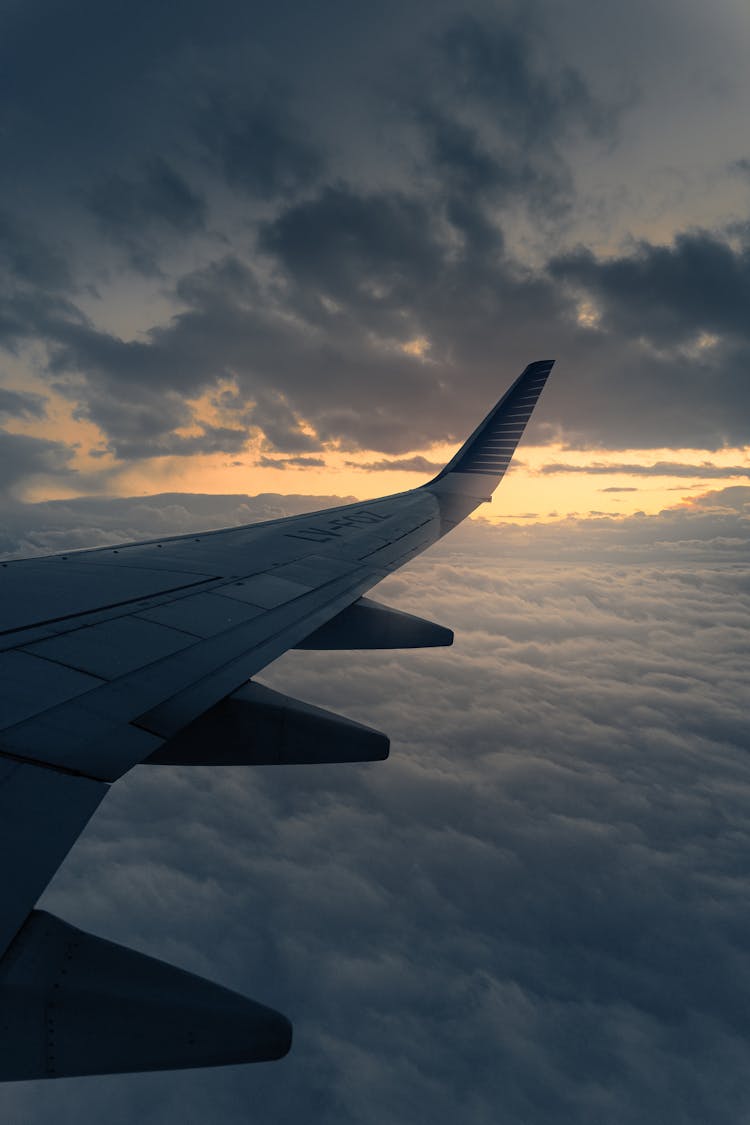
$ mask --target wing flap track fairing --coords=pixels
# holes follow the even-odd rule
[[[377,730],[275,691],[256,682],[251,682],[200,716],[146,759],[147,764],[212,765],[275,765],[344,763],[384,760],[389,754],[389,738]]]

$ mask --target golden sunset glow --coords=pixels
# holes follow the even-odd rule
[[[29,501],[69,498],[98,492],[107,495],[144,495],[162,492],[186,492],[220,494],[290,493],[367,499],[412,488],[435,475],[399,469],[372,471],[372,462],[387,463],[378,451],[343,452],[331,444],[312,457],[325,465],[304,464],[277,454],[278,467],[260,461],[267,453],[262,434],[250,427],[245,447],[234,456],[225,453],[154,457],[131,463],[119,462],[109,450],[103,434],[95,424],[77,415],[68,398],[50,392],[44,418],[18,419],[7,425],[8,431],[67,444],[74,450],[67,473],[38,474],[27,483],[19,497]],[[516,523],[555,521],[573,515],[627,516],[639,511],[649,514],[684,503],[704,492],[750,480],[750,449],[744,446],[713,451],[667,448],[648,450],[570,450],[561,445],[521,446],[491,505],[480,510],[481,518]],[[210,393],[188,403],[201,424],[238,428],[238,419],[230,404],[235,385],[229,378]],[[442,444],[409,453],[395,462],[419,457],[436,466],[445,464],[455,452],[455,445]],[[417,357],[430,347],[426,338],[417,338],[402,347]],[[707,335],[697,341],[696,347],[711,348],[715,340]],[[186,437],[200,430],[198,423],[179,432]],[[312,427],[300,419],[301,432],[312,433]]]
[[[584,300],[579,303],[576,316],[577,322],[580,326],[587,328],[596,328],[600,320],[600,314],[594,303],[588,300]]]
[[[420,358],[422,358],[430,348],[430,341],[424,336],[419,336],[402,344],[401,349],[405,354]]]
[[[560,446],[521,446],[514,464],[496,492],[492,504],[479,510],[481,518],[505,522],[551,522],[574,515],[627,516],[639,511],[649,514],[687,502],[697,494],[750,480],[750,450],[742,447],[715,452],[673,449],[622,451],[592,450],[577,453]],[[35,480],[24,495],[31,501],[66,498],[92,491],[89,474],[109,469],[104,492],[114,495],[144,495],[162,492],[303,494],[367,499],[412,488],[430,479],[431,473],[373,471],[365,467],[377,455],[371,451],[345,454],[332,448],[321,453],[325,466],[298,466],[288,462],[278,469],[256,463],[261,451],[257,440],[235,458],[222,454],[154,458],[134,465],[118,465],[111,456],[93,458],[80,448],[75,464],[82,479],[46,477]],[[443,445],[414,453],[440,465],[448,461],[456,447]],[[96,430],[90,423],[71,423],[63,428],[67,438],[92,439]]]

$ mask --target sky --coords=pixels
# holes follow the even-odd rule
[[[179,4],[7,1],[0,4],[0,554],[7,557],[257,520],[397,491],[429,479],[530,360],[557,359],[517,459],[489,508],[382,588],[383,599],[453,627],[457,645],[446,652],[357,655],[289,654],[265,673],[263,682],[387,730],[394,744],[388,763],[340,770],[136,770],[114,788],[42,902],[75,924],[201,973],[288,1012],[298,1035],[291,1057],[275,1066],[13,1086],[0,1091],[8,1120],[133,1122],[455,1122],[727,1122],[750,1120],[748,994],[747,666],[750,360],[750,10],[746,3],[447,0]]]
[[[181,3],[179,12],[137,1],[127,6],[6,0],[2,8],[3,93],[0,114],[0,279],[4,292],[0,334],[0,448],[4,495],[15,500],[172,492],[377,495],[423,481],[477,422],[528,361],[555,357],[558,363],[498,516],[548,520],[574,512],[651,513],[724,480],[740,485],[748,475],[747,392],[750,176],[748,134],[750,14],[742,0],[648,4],[453,2],[279,4]]]

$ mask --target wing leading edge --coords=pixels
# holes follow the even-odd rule
[[[205,982],[188,983],[202,1014],[192,1017],[204,1032],[159,1051],[155,1043],[181,1028],[179,971],[113,946],[32,908],[112,783],[136,764],[344,762],[383,759],[389,750],[386,736],[247,681],[289,648],[343,648],[422,647],[452,643],[451,632],[363,597],[373,586],[434,543],[487,498],[503,477],[554,362],[530,364],[434,480],[405,493],[268,523],[2,564],[0,568],[0,840],[0,1001],[10,1053],[4,1049],[0,1080],[206,1065],[282,1057],[291,1041],[285,1017]],[[93,971],[100,1000],[90,1008],[98,1045],[94,1061],[91,1028],[77,1015],[91,1002]],[[157,1000],[162,1029],[147,1039],[145,1011],[156,1011],[149,996]],[[241,1042],[217,1030],[230,1007]],[[118,1017],[106,997],[131,995]],[[59,975],[66,958],[79,966],[76,973]],[[54,1026],[65,1041],[50,1045],[49,1028]],[[124,1049],[133,1034],[140,1035],[139,1050]],[[213,743],[225,748],[214,757],[207,750]]]

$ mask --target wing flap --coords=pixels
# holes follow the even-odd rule
[[[264,765],[325,764],[382,760],[388,757],[389,738],[377,730],[252,682],[246,685],[196,719],[145,760],[149,764],[215,765]]]
[[[453,643],[454,635],[451,630],[425,619],[386,606],[366,597],[361,597],[297,644],[296,649],[332,651],[345,649],[360,650],[418,648],[448,646]]]
[[[222,632],[199,641],[160,660],[149,663],[145,652],[143,665],[132,672],[78,696],[69,703],[53,707],[2,731],[0,745],[15,755],[112,781],[158,748],[148,730],[163,730],[163,737],[169,737],[221,699],[232,693],[262,668],[356,598],[376,580],[369,568],[359,567],[354,583],[351,576],[315,590]],[[147,730],[138,729],[142,721]]]
[[[82,931],[43,911],[33,911],[0,962],[0,1081],[47,1078],[210,1066],[273,1060],[283,1057],[290,1049],[292,1029],[286,1016],[218,985],[143,954]]]

